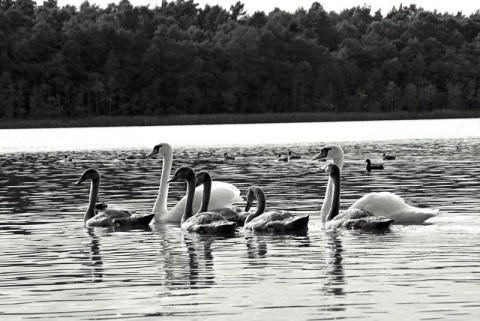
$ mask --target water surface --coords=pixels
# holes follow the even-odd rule
[[[480,142],[476,128],[479,120],[449,120],[422,126],[422,132],[432,133],[430,138],[412,139],[411,132],[399,137],[406,123],[378,124],[320,123],[305,130],[313,134],[299,141],[298,124],[270,126],[272,142],[251,133],[252,125],[224,126],[229,134],[209,140],[195,133],[196,127],[183,127],[181,136],[175,128],[148,128],[102,129],[93,130],[102,138],[89,148],[92,129],[75,129],[76,135],[69,139],[72,129],[50,130],[63,139],[56,145],[45,139],[45,130],[29,131],[30,141],[22,140],[26,132],[0,131],[2,151],[0,155],[0,242],[3,254],[0,263],[0,315],[1,319],[70,320],[178,319],[191,320],[286,320],[381,319],[406,320],[476,320],[480,311],[480,279],[478,259],[480,240],[479,164]],[[83,228],[82,218],[88,199],[88,184],[72,185],[87,167],[99,168],[103,176],[100,197],[112,207],[134,208],[139,211],[150,211],[156,196],[162,163],[160,159],[139,158],[162,140],[174,144],[174,169],[183,165],[209,170],[214,179],[228,181],[244,192],[252,183],[264,187],[269,207],[312,215],[309,230],[304,234],[262,234],[239,231],[233,239],[185,234],[174,224],[154,224],[150,228],[134,230]],[[395,225],[383,232],[324,231],[317,219],[327,180],[326,174],[319,169],[325,164],[311,160],[324,144],[337,142],[344,146],[346,159],[342,189],[342,210],[366,193],[376,191],[391,191],[403,196],[409,204],[440,209],[442,214],[421,225]],[[290,149],[302,155],[302,159],[284,163],[274,162],[275,155]],[[184,195],[185,184],[177,183],[170,188],[169,207]],[[386,170],[366,173],[365,158],[384,163]],[[237,155],[236,161],[223,162],[222,156],[224,151]],[[395,161],[381,161],[382,152],[398,155]],[[328,135],[333,129],[344,134],[337,141]],[[352,128],[358,128],[357,140],[348,136]],[[74,159],[72,163],[62,161],[65,153]],[[440,124],[449,130],[442,135],[437,129]],[[376,135],[366,140],[363,130]],[[277,133],[284,132],[284,144]],[[206,127],[206,132],[219,130]]]

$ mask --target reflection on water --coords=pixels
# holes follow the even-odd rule
[[[102,174],[100,198],[113,208],[122,207],[150,212],[157,193],[162,161],[142,157],[151,147],[36,152],[25,150],[0,155],[0,239],[3,254],[0,263],[0,314],[6,319],[137,319],[147,316],[189,319],[244,319],[247,310],[251,319],[382,319],[393,315],[400,319],[476,319],[480,310],[480,276],[477,265],[480,229],[480,166],[478,162],[480,141],[475,138],[353,141],[343,143],[346,162],[344,171],[341,208],[345,209],[365,193],[376,191],[391,191],[403,196],[409,203],[423,207],[440,208],[442,215],[422,225],[395,225],[385,232],[325,231],[320,226],[318,214],[328,178],[320,168],[323,164],[310,160],[326,142],[215,147],[175,147],[173,169],[186,165],[210,171],[214,180],[223,180],[235,184],[244,193],[251,184],[264,187],[268,207],[311,215],[310,230],[300,235],[244,232],[241,228],[235,237],[228,238],[183,234],[177,224],[157,224],[145,229],[85,229],[81,220],[87,205],[89,186],[73,186],[80,174],[88,167],[98,168]],[[302,155],[301,159],[285,163],[275,162],[276,154],[290,149]],[[368,173],[365,169],[365,158],[384,163],[385,170]],[[184,186],[171,185],[169,207],[184,195]],[[381,161],[382,152],[398,155],[395,161]],[[234,161],[223,161],[224,151],[237,156]],[[65,153],[72,157],[72,162],[64,162]]]

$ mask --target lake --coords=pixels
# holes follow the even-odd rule
[[[455,120],[395,121],[197,126],[0,130],[0,242],[3,253],[0,268],[0,318],[7,320],[135,320],[139,319],[224,320],[338,320],[345,319],[382,320],[477,320],[480,310],[480,276],[479,263],[480,229],[480,119],[460,119]],[[291,234],[252,233],[240,230],[233,238],[184,234],[176,224],[153,224],[145,229],[84,228],[82,218],[87,205],[89,184],[73,185],[84,170],[92,166],[102,173],[100,196],[112,208],[130,208],[142,212],[150,212],[157,193],[162,163],[160,158],[141,158],[159,142],[169,142],[174,149],[174,169],[186,165],[209,171],[214,179],[233,183],[243,192],[254,183],[266,191],[267,207],[311,215],[307,233]],[[322,169],[325,163],[311,160],[325,144],[336,143],[344,147],[346,160],[342,177],[342,211],[367,192],[390,191],[402,196],[411,205],[440,209],[440,215],[418,225],[394,225],[381,232],[350,231],[325,231],[318,220],[328,178]],[[169,208],[185,194],[185,184],[177,183],[170,186]],[[302,158],[285,163],[275,162],[277,153],[289,150],[302,154]],[[386,169],[368,173],[365,169],[365,158],[384,165]],[[382,161],[383,152],[398,155],[395,161]],[[237,156],[234,161],[223,161],[224,151]],[[63,162],[65,154],[72,158],[72,162]]]

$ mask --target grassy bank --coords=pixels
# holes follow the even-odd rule
[[[186,115],[156,116],[115,116],[113,117],[105,116],[86,118],[61,118],[39,119],[24,119],[0,118],[0,129],[41,128],[82,127],[108,127],[131,126],[154,126],[187,125],[228,124],[278,123],[311,122],[358,121],[379,120],[402,120],[425,119],[470,118],[480,118],[480,111],[476,112],[470,112],[447,110],[421,113],[402,112],[382,113],[362,113],[358,112],[338,113],[329,112],[315,113],[289,113],[241,114]]]

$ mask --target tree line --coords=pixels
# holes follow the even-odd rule
[[[447,109],[477,111],[480,105],[480,15],[479,11],[467,17],[460,12],[455,14],[426,11],[414,5],[394,7],[384,17],[379,11],[372,13],[370,7],[359,6],[339,12],[326,12],[320,3],[314,2],[309,9],[300,8],[293,13],[276,9],[268,13],[262,12],[246,13],[242,3],[238,2],[227,9],[217,5],[201,8],[192,0],[164,1],[156,7],[134,6],[127,0],[101,8],[86,1],[78,8],[68,5],[60,8],[55,0],[47,0],[40,6],[31,0],[0,0],[0,117],[21,118],[147,115],[288,112],[383,112],[398,111],[421,112]]]

